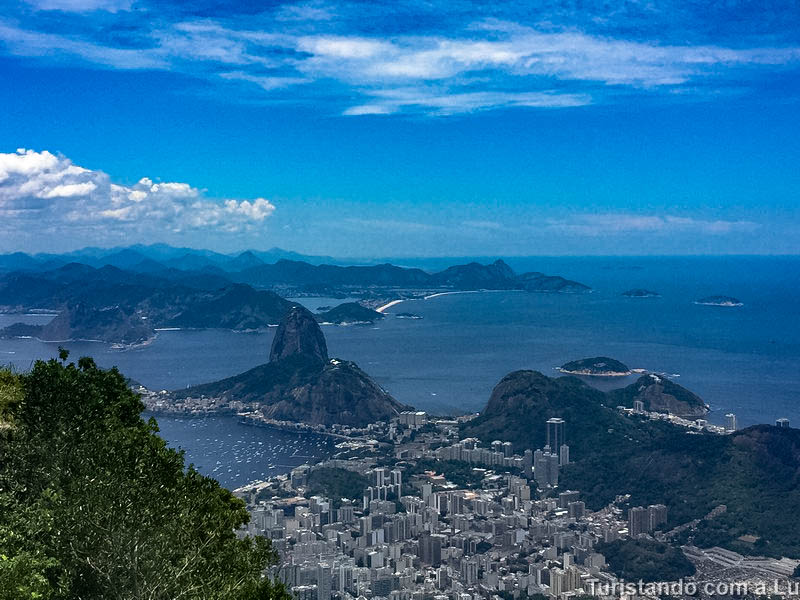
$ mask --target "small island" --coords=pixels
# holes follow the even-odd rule
[[[371,324],[385,317],[382,313],[366,307],[357,302],[348,302],[339,305],[329,310],[315,314],[316,319],[321,323],[342,325],[357,324]]]
[[[713,296],[709,296],[696,300],[695,304],[708,306],[731,307],[740,307],[744,305],[744,303],[738,299],[733,297],[721,295],[715,295]]]
[[[632,371],[628,366],[617,360],[607,357],[593,357],[573,361],[566,363],[558,368],[559,371],[566,374],[575,375],[609,377],[632,375]]]
[[[646,289],[638,288],[634,288],[626,291],[622,293],[622,296],[633,298],[657,298],[662,296],[658,292],[652,291]]]
[[[402,313],[398,313],[394,316],[397,318],[406,319],[422,319],[423,317],[417,314],[408,312],[403,312]]]

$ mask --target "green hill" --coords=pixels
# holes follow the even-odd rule
[[[680,549],[654,540],[642,539],[628,539],[598,544],[594,550],[604,555],[608,564],[610,571],[620,578],[628,581],[663,582],[675,581],[695,574],[696,570],[692,562],[688,560]]]
[[[571,377],[551,378],[534,371],[518,371],[505,376],[495,388],[484,412],[462,427],[462,435],[478,437],[487,442],[497,439],[511,441],[517,451],[540,448],[545,444],[545,420],[557,416],[566,419],[565,435],[573,463],[562,470],[560,485],[565,488],[578,489],[590,508],[599,509],[621,494],[631,494],[630,505],[666,504],[669,508],[669,527],[702,517],[721,504],[727,505],[727,512],[702,527],[698,542],[720,544],[746,552],[800,557],[800,543],[794,534],[794,515],[800,513],[800,430],[763,425],[751,427],[726,436],[707,433],[694,433],[670,423],[621,414],[612,407],[616,405],[614,398]],[[736,539],[746,533],[762,538],[757,549],[743,547]]]
[[[634,401],[639,400],[644,403],[645,410],[656,412],[670,413],[691,419],[704,416],[708,413],[708,408],[699,396],[666,378],[652,374],[642,375],[634,384],[609,392],[610,402],[616,405],[632,408]]]

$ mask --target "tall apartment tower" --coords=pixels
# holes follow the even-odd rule
[[[320,563],[317,568],[317,600],[330,600],[332,592],[332,567]]]
[[[569,446],[566,444],[561,444],[559,451],[559,461],[561,466],[567,465],[570,463],[570,459]]]
[[[424,533],[419,539],[418,546],[418,554],[422,563],[436,567],[441,566],[441,552],[443,544],[442,542],[444,535]]]
[[[659,526],[667,522],[668,510],[664,504],[657,504],[648,506],[648,531],[653,531],[657,530]]]
[[[725,416],[725,429],[728,431],[733,431],[737,430],[737,424],[736,415],[733,413],[727,413]]]
[[[513,446],[511,442],[507,441],[503,443],[503,449],[504,457],[508,458],[512,456],[513,456]]]
[[[557,452],[561,445],[565,443],[564,427],[565,421],[561,418],[553,417],[546,422],[546,431],[547,445],[551,448],[553,452]]]
[[[632,538],[648,531],[649,523],[649,514],[648,509],[640,506],[638,507],[631,507],[628,512],[628,526],[629,534]]]

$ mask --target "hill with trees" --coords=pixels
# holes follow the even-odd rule
[[[20,375],[0,370],[0,588],[3,599],[72,600],[76,598],[225,600],[290,599],[283,586],[263,574],[278,558],[265,538],[238,538],[234,531],[250,519],[243,503],[216,482],[184,464],[183,453],[169,448],[159,436],[155,421],[145,422],[140,415],[143,405],[117,370],[99,370],[88,357],[69,364],[64,350],[60,360],[38,361],[29,373]]]
[[[630,581],[657,582],[666,582],[675,581],[695,574],[696,568],[680,549],[654,540],[646,539],[628,539],[598,544],[594,551],[601,553],[606,559],[609,568],[618,578]]]
[[[702,517],[719,505],[727,505],[726,513],[701,526],[696,543],[722,545],[747,553],[800,557],[800,544],[794,534],[793,520],[800,511],[800,430],[763,425],[753,426],[727,436],[689,430],[669,423],[617,412],[615,398],[589,386],[574,377],[551,378],[535,371],[517,371],[506,376],[496,386],[484,411],[478,417],[462,425],[462,435],[477,437],[488,443],[497,439],[512,442],[516,451],[541,448],[545,443],[545,421],[552,417],[564,417],[566,442],[570,447],[570,459],[575,462],[562,469],[559,485],[565,488],[578,489],[591,509],[600,509],[622,494],[631,494],[630,505],[666,504],[669,509],[669,528]],[[737,539],[745,533],[759,538],[758,548],[748,547]]]

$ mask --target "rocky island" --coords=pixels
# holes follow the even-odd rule
[[[708,306],[729,307],[740,307],[744,305],[744,303],[738,299],[733,297],[721,295],[714,295],[701,298],[695,301],[695,304]]]
[[[626,291],[622,293],[622,296],[633,298],[656,298],[661,296],[658,292],[652,291],[646,289],[638,288],[634,288]]]
[[[397,402],[354,363],[329,357],[325,338],[313,314],[303,307],[293,306],[281,322],[274,338],[268,362],[238,375],[214,382],[191,387],[173,393],[173,399],[183,401],[194,398],[217,398],[228,404],[244,405],[268,420],[298,422],[313,425],[339,425],[362,426],[378,421],[387,420],[410,408]]]
[[[566,363],[558,368],[559,371],[566,374],[575,375],[607,377],[632,375],[632,371],[628,366],[617,360],[607,357],[601,356],[577,360]]]
[[[386,316],[385,315],[370,308],[364,306],[357,302],[347,302],[317,314],[316,317],[319,322],[325,324],[349,325],[354,324],[370,324],[382,319]]]

